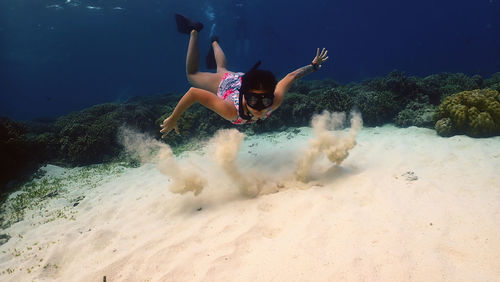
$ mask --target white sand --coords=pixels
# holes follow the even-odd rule
[[[174,194],[169,191],[170,180],[151,163],[125,171],[91,189],[82,184],[69,192],[86,196],[76,208],[70,201],[50,200],[49,207],[67,205],[77,220],[59,219],[42,224],[36,211],[6,230],[12,238],[0,248],[0,272],[10,270],[0,275],[1,281],[102,281],[104,275],[110,281],[413,281],[500,281],[500,138],[474,139],[463,136],[440,138],[431,130],[415,128],[403,129],[387,127],[363,129],[357,136],[357,144],[340,166],[331,165],[324,157],[317,162],[305,186],[293,181],[279,180],[279,192],[262,194],[255,198],[245,197],[225,173],[204,154],[183,158],[193,161],[198,168],[196,172],[208,181],[202,192],[196,197],[190,192],[183,195]],[[252,169],[264,178],[283,178],[295,171],[302,148],[306,147],[311,130],[304,129],[297,135],[286,133],[246,138],[236,161],[242,172]]]

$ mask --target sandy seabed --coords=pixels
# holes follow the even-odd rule
[[[72,217],[44,220],[39,210],[27,211],[24,219],[3,231],[12,237],[0,247],[0,281],[102,281],[104,276],[110,281],[500,281],[500,138],[475,139],[464,136],[445,138],[438,137],[433,130],[412,127],[405,129],[385,126],[374,128],[363,128],[356,136],[357,143],[340,165],[333,164],[325,157],[319,157],[302,182],[290,180],[313,132],[309,127],[292,132],[246,137],[239,149],[235,163],[242,175],[254,175],[265,182],[271,181],[256,198],[246,196],[226,171],[208,158],[206,153],[195,152],[176,158],[177,163],[191,162],[190,171],[202,177],[200,194],[195,196],[191,190],[181,195],[170,191],[173,180],[161,172],[155,163],[146,163],[137,168],[123,168],[121,173],[107,176],[92,187],[83,181],[67,190],[71,197],[48,198],[44,211],[64,208]],[[72,170],[46,166],[47,175],[71,174]]]

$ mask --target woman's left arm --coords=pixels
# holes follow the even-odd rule
[[[316,55],[311,64],[307,65],[296,70],[286,75],[283,79],[279,81],[276,87],[275,94],[275,101],[273,105],[273,111],[280,106],[283,100],[286,93],[290,88],[293,83],[297,80],[307,75],[320,69],[322,65],[328,58],[327,54],[327,50],[324,48],[320,51],[318,47]]]

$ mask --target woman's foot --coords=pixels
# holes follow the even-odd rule
[[[178,32],[186,34],[190,34],[192,30],[196,30],[198,32],[202,30],[204,25],[200,22],[196,22],[189,19],[179,14],[175,14],[175,18],[177,26]]]

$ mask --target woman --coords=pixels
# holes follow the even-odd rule
[[[312,72],[317,71],[328,58],[325,48],[320,52],[318,47],[316,55],[311,64],[300,68],[290,73],[278,82],[270,71],[259,70],[260,61],[247,73],[235,73],[226,69],[226,58],[218,42],[217,37],[211,37],[212,45],[217,67],[217,73],[198,72],[199,57],[198,42],[198,35],[204,26],[200,23],[194,22],[176,13],[177,27],[180,33],[190,34],[186,63],[186,72],[188,80],[192,86],[181,99],[170,116],[163,121],[161,132],[163,139],[170,131],[174,130],[179,133],[177,122],[183,112],[196,102],[215,112],[227,120],[235,124],[253,123],[260,119],[265,119],[280,106],[283,101],[285,94],[291,86],[293,82]]]

